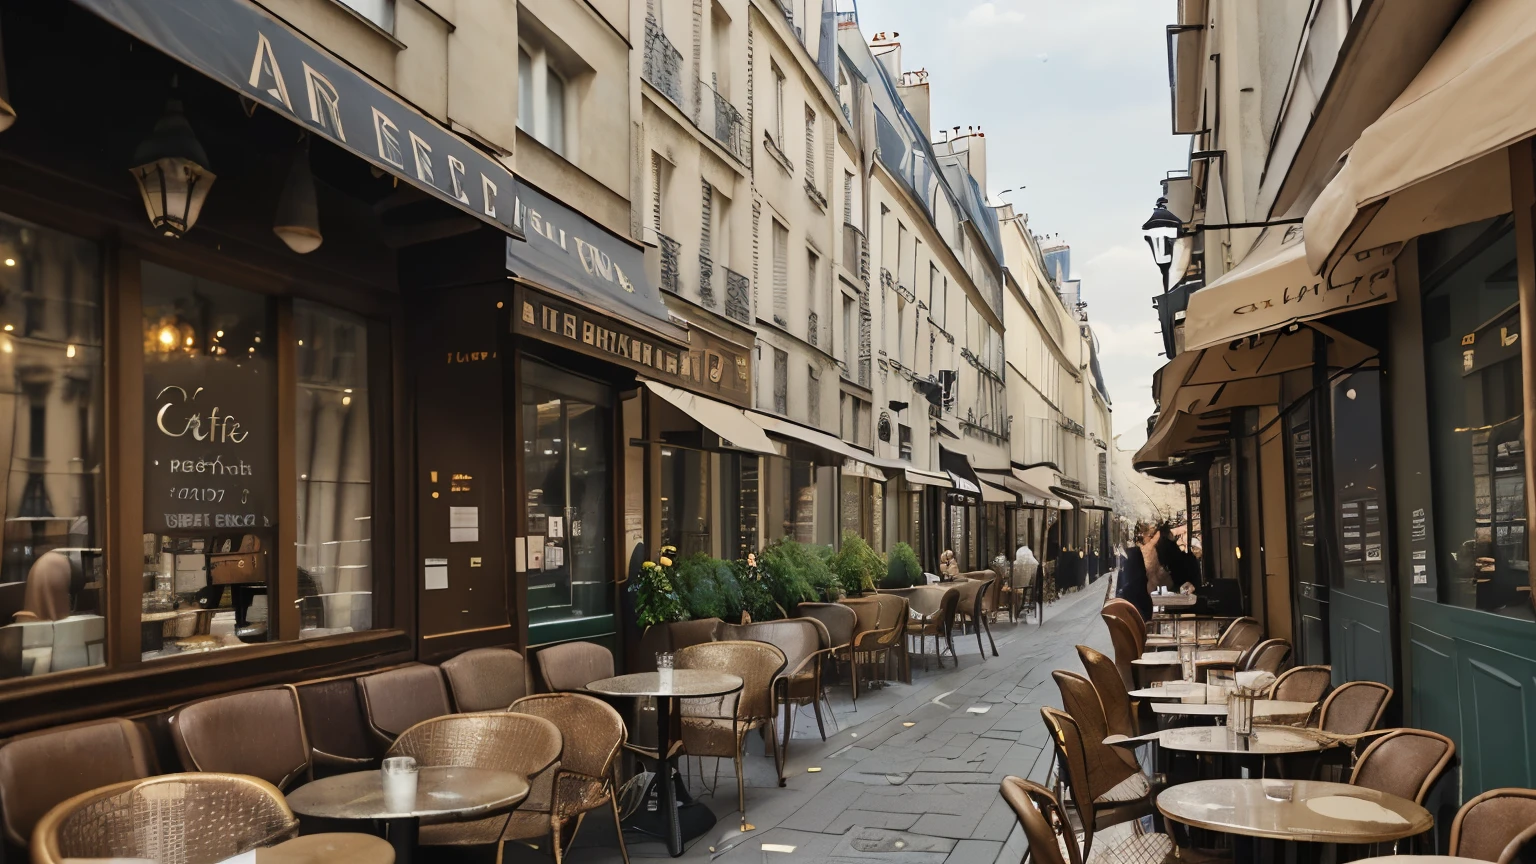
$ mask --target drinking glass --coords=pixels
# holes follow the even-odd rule
[[[671,652],[657,652],[656,657],[656,663],[661,689],[670,690],[673,686],[675,662],[675,654]]]
[[[1227,725],[1234,735],[1249,737],[1254,737],[1253,721],[1254,705],[1254,692],[1239,685],[1227,696]]]
[[[1184,682],[1191,683],[1196,680],[1196,647],[1194,643],[1181,641],[1177,648],[1181,670],[1181,677]]]
[[[414,810],[417,790],[418,770],[416,759],[408,756],[384,758],[381,769],[383,789],[387,805],[392,811],[405,812]]]

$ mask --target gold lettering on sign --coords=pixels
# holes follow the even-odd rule
[[[590,345],[594,345],[594,326],[592,322],[588,321],[582,321],[582,334],[581,339],[584,344]]]
[[[535,323],[535,315],[532,303],[524,301],[522,311],[522,320],[527,324],[531,325]]]
[[[266,36],[258,32],[254,58],[248,82],[249,86],[277,101],[292,113],[292,105],[272,47]]]
[[[332,83],[322,74],[313,69],[308,63],[302,63],[305,79],[311,121],[323,131],[328,132],[342,142],[346,141],[339,109],[339,93]]]
[[[563,335],[567,338],[573,339],[577,338],[577,321],[576,316],[570,313],[563,314]]]
[[[378,154],[380,159],[403,170],[405,166],[399,133],[399,127],[377,108],[373,106],[372,113],[376,135],[376,143]]]
[[[648,366],[652,365],[652,346],[647,343],[642,346],[642,353],[641,364]]]

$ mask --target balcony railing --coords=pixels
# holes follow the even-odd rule
[[[679,261],[681,244],[676,240],[658,232],[657,236],[661,252],[661,288],[677,294],[680,290],[680,272]]]
[[[645,34],[643,77],[680,108],[684,105],[682,80],[683,56],[665,36],[658,21],[647,16]]]
[[[713,282],[714,265],[707,251],[701,251],[699,258],[699,275],[700,297],[702,305],[712,309],[715,305],[715,296]]]
[[[726,315],[742,323],[750,325],[753,320],[750,290],[750,281],[747,277],[728,268],[724,268],[726,291],[725,305]]]
[[[718,143],[740,162],[750,166],[751,154],[750,136],[742,113],[712,87],[705,85],[700,103],[699,128],[713,136]]]
[[[807,333],[807,340],[812,347],[818,347],[820,326],[818,314],[813,311],[808,314]]]

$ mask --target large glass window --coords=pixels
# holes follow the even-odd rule
[[[770,457],[768,463],[773,483],[772,512],[775,520],[769,540],[787,538],[803,543],[815,543],[817,514],[816,465],[807,460]]]
[[[841,529],[863,537],[864,533],[863,522],[863,478],[849,474],[840,474],[840,515]]]
[[[298,478],[297,552],[301,639],[373,627],[373,581],[371,535],[373,508],[372,457],[366,322],[359,318],[315,304],[299,302],[294,305],[297,377],[295,447]]]
[[[103,540],[103,378],[101,258],[93,243],[0,215],[0,456],[0,514],[3,518],[4,550],[0,566],[0,679],[103,665],[105,642]]]
[[[711,487],[709,454],[702,451],[677,447],[663,447],[661,451],[660,514],[662,546],[675,546],[683,557],[702,552],[711,553]]]
[[[725,517],[722,555],[727,558],[741,560],[759,549],[758,523],[760,458],[745,454],[727,453],[720,456],[722,474]]]
[[[1532,618],[1526,531],[1523,417],[1520,328],[1513,221],[1506,216],[1421,237],[1420,256],[1429,434],[1432,461],[1438,595],[1441,602],[1523,618]]]
[[[273,299],[147,262],[142,265],[144,380],[144,564],[141,633],[142,656],[147,659],[268,641],[272,636],[269,626],[269,600],[276,554],[276,370],[275,305]]]

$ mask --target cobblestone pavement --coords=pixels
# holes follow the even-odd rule
[[[914,656],[912,685],[894,684],[862,696],[855,712],[845,683],[830,688],[838,729],[821,742],[812,713],[802,709],[791,744],[787,788],[777,788],[772,760],[763,755],[757,735],[748,739],[747,814],[756,831],[740,834],[733,765],[720,759],[716,794],[710,795],[704,781],[715,781],[715,759],[691,760],[690,788],[719,815],[717,826],[693,844],[679,861],[730,864],[854,864],[1017,864],[1027,847],[1012,813],[998,793],[1000,780],[1011,773],[1044,782],[1052,756],[1039,715],[1040,706],[1061,704],[1050,673],[1057,668],[1081,670],[1074,646],[1083,643],[1109,653],[1108,636],[1098,616],[1106,587],[1103,579],[1048,606],[1045,625],[1000,623],[994,630],[999,656],[980,658],[974,635],[955,636],[960,668],[948,661],[942,671]],[[589,864],[621,862],[608,819],[590,818],[566,860]],[[630,834],[631,858],[666,858],[664,847]],[[763,843],[795,848],[791,853],[764,853]],[[509,848],[508,861],[521,861],[528,851]]]

